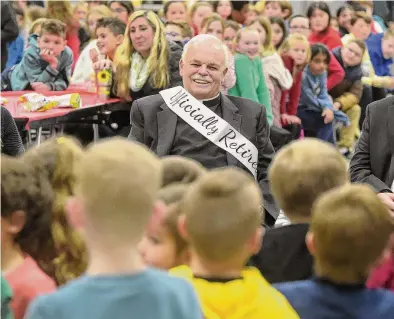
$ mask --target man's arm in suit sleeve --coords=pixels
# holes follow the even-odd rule
[[[275,201],[271,191],[268,179],[268,168],[272,161],[274,154],[274,149],[271,142],[269,137],[270,127],[267,120],[266,111],[262,105],[261,112],[257,120],[256,139],[256,144],[258,151],[258,168],[257,177],[260,188],[263,194],[265,211],[269,213],[275,220],[279,214],[279,209]]]
[[[137,100],[132,103],[130,114],[131,129],[130,133],[128,137],[130,139],[138,142],[144,144],[144,119]]]
[[[352,182],[363,183],[367,184],[374,188],[377,193],[384,192],[390,192],[390,188],[382,181],[374,175],[373,175],[371,170],[370,153],[370,112],[370,108],[368,105],[366,112],[366,117],[364,121],[363,126],[362,133],[358,142],[356,146],[355,153],[350,163],[350,167],[349,169]]]

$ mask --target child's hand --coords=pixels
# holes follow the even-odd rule
[[[90,58],[93,64],[94,63],[95,63],[99,61],[99,55],[98,51],[94,48],[92,48],[89,52]]]
[[[324,118],[324,123],[327,124],[332,122],[334,118],[334,115],[333,111],[327,108],[323,110],[322,115]]]
[[[54,55],[52,50],[48,49],[42,49],[40,53],[41,58],[50,64],[52,68],[57,69],[58,60],[56,56]]]
[[[341,104],[338,102],[336,102],[332,105],[334,106],[334,110],[338,110],[341,109]]]
[[[291,115],[286,114],[282,114],[281,117],[282,122],[288,124],[301,124],[301,119],[299,117]]]
[[[98,61],[93,64],[93,68],[96,72],[104,69],[108,69],[113,67],[113,64],[111,60],[105,59],[107,60],[102,60]]]
[[[42,82],[35,82],[31,84],[32,87],[34,91],[41,92],[46,92],[51,91],[51,88],[46,84]]]

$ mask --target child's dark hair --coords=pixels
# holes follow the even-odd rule
[[[331,59],[330,51],[329,50],[325,45],[320,43],[316,43],[316,44],[311,45],[311,61],[316,55],[320,54],[324,54],[326,57],[326,63],[329,64]]]
[[[132,14],[134,11],[134,7],[131,1],[108,1],[107,5],[109,8],[111,4],[115,2],[124,7],[127,11],[128,15]],[[105,3],[104,4],[105,6]]]
[[[353,7],[347,4],[338,8],[336,13],[336,17],[339,18],[339,17],[342,13],[344,11],[347,9],[352,10],[350,11],[355,11]]]
[[[98,20],[96,27],[96,30],[101,27],[102,28],[107,28],[116,36],[120,35],[124,35],[126,28],[126,24],[119,19],[118,18],[110,17],[105,17],[107,18],[102,18]]]
[[[216,12],[217,9],[220,2],[221,1],[214,1],[213,4],[214,11]],[[231,1],[229,1],[232,8],[233,8],[233,2]]]
[[[271,27],[274,23],[275,24],[279,25],[283,32],[283,36],[280,42],[276,45],[276,49],[277,49],[281,46],[283,42],[287,37],[288,33],[287,28],[283,19],[278,17],[270,17]]]
[[[17,7],[18,8],[14,8],[15,14],[17,15],[21,15],[19,16],[25,17],[25,14],[23,10]]]
[[[13,158],[5,156],[1,156],[1,217],[6,218],[11,217],[14,212],[21,211],[25,213],[25,223],[21,231],[14,238],[15,243],[18,244],[23,252],[29,255],[38,262],[46,257],[49,252],[44,250],[43,247],[51,238],[52,206],[54,195],[52,188],[48,180],[42,176],[36,175],[32,167],[31,167],[18,158]]]
[[[41,36],[45,33],[47,33],[60,36],[64,38],[65,38],[66,32],[66,26],[62,21],[55,19],[47,19],[41,24],[41,28],[40,35]]]
[[[330,9],[326,3],[322,1],[317,1],[319,2],[314,2],[309,5],[307,12],[307,17],[310,19],[312,17],[313,13],[316,9],[323,11],[328,14],[329,17],[328,24],[327,28],[330,27],[331,15]]]
[[[170,5],[174,3],[179,3],[183,4],[186,10],[187,10],[187,6],[185,1],[179,1],[181,0],[176,1],[178,0],[173,1],[169,0],[171,1],[167,1],[164,5],[163,9],[164,15],[166,18]]]

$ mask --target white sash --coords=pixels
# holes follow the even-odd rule
[[[212,142],[233,156],[239,161],[257,178],[258,154],[258,150],[250,141],[237,131],[228,123],[195,98],[182,87],[176,87],[161,91],[160,93],[168,107],[187,123]]]

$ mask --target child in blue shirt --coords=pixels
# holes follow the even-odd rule
[[[342,122],[346,126],[350,124],[348,117],[341,111],[335,111],[332,100],[328,94],[327,89],[327,67],[330,62],[331,57],[329,51],[325,45],[319,43],[311,46],[311,59],[309,65],[305,68],[302,79],[301,95],[297,115],[301,120],[306,136],[316,137],[325,141],[335,144],[334,139],[334,134],[333,123],[334,117],[338,122]]]
[[[351,318],[364,319],[394,319],[394,294],[388,290],[366,288],[365,283],[370,271],[384,255],[384,250],[393,229],[392,219],[387,209],[372,189],[364,185],[352,185],[348,184],[334,189],[323,195],[316,201],[312,213],[312,220],[309,232],[306,237],[306,243],[314,259],[316,277],[313,279],[288,283],[279,284],[275,287],[285,296],[301,318],[306,319],[326,318],[331,319],[347,319]]]
[[[366,41],[367,46],[371,61],[374,69],[377,76],[392,76],[390,68],[393,63],[394,53],[394,31],[390,29],[384,33],[376,34],[370,36]]]
[[[39,36],[33,33],[29,38],[28,43],[28,47],[25,51],[21,62],[11,69],[6,69],[2,75],[3,80],[5,79],[8,85],[7,89],[15,91],[31,90],[40,91],[58,91],[65,90],[68,86],[71,73],[71,66],[73,61],[73,57],[71,49],[67,47],[65,38],[66,30],[64,23],[55,19],[47,19],[41,26],[41,30]]]
[[[149,268],[144,264],[137,246],[144,233],[152,214],[156,217],[162,214],[162,205],[156,202],[162,179],[160,160],[144,146],[122,139],[113,138],[89,147],[76,167],[76,195],[69,202],[67,206],[70,221],[81,229],[90,256],[86,274],[82,277],[70,282],[52,294],[39,297],[28,308],[27,319],[60,319],[64,318],[83,319],[133,318],[188,319],[201,319],[202,315],[198,301],[191,285],[182,279],[169,277],[167,273]]]

